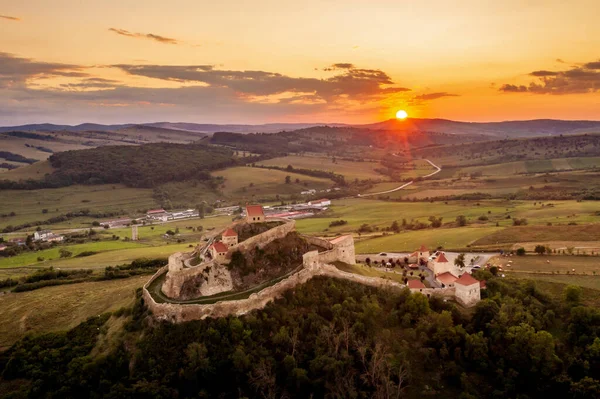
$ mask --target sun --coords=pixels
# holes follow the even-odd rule
[[[406,119],[408,117],[408,113],[404,110],[398,110],[396,114],[396,118],[402,120]]]

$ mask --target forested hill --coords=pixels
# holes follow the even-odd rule
[[[138,146],[108,146],[91,149],[70,151],[53,154],[48,160],[56,170],[39,181],[16,182],[0,181],[0,188],[26,188],[61,187],[76,184],[107,184],[121,183],[131,187],[153,187],[162,183],[192,179],[199,180],[211,180],[210,171],[238,164],[230,149],[199,144],[182,144],[157,143]]]
[[[216,132],[211,139],[211,143],[261,154],[301,152],[318,152],[342,155],[350,153],[363,154],[370,148],[380,149],[392,152],[431,145],[444,145],[489,140],[489,137],[481,135],[455,135],[443,133],[423,131],[411,132],[380,131],[361,128],[320,126],[271,134],[243,134],[227,132]]]
[[[473,310],[466,312],[448,302],[407,291],[393,292],[333,279],[315,278],[260,311],[243,316],[196,321],[175,325],[151,320],[140,298],[134,308],[94,317],[69,331],[26,337],[0,355],[0,396],[18,398],[32,397],[59,398],[241,398],[455,398],[468,399],[599,398],[600,391],[600,310],[582,305],[581,288],[566,286],[563,297],[550,297],[532,282],[493,278],[488,271],[488,287],[484,299]]]

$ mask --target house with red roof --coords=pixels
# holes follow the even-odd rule
[[[215,260],[218,262],[227,262],[226,256],[228,251],[228,247],[221,241],[217,241],[215,242],[209,246],[208,250],[213,260]]]
[[[249,205],[247,206],[246,207],[246,219],[247,223],[261,223],[265,222],[265,216],[262,205]]]
[[[407,285],[411,292],[422,292],[422,289],[424,289],[427,287],[418,279],[409,279],[407,283]]]
[[[436,281],[444,287],[453,287],[458,279],[458,278],[451,273],[449,272],[445,272],[435,276]]]
[[[473,277],[467,273],[463,273],[455,282],[455,294],[456,300],[464,306],[468,307],[474,305],[479,301],[481,297],[480,293],[481,287],[481,282]]]
[[[440,252],[437,258],[430,263],[430,267],[435,275],[441,274],[453,271],[453,265],[446,257],[444,252]]]
[[[226,246],[231,247],[232,247],[238,244],[238,234],[233,229],[229,228],[222,233],[222,237],[221,240]]]

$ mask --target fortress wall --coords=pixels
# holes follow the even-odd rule
[[[336,261],[340,261],[349,264],[355,264],[356,257],[355,252],[354,245],[354,241],[352,236],[346,236],[340,241],[335,244],[331,250],[319,253],[319,259],[321,263],[331,263]]]
[[[169,267],[169,270],[166,276],[165,282],[163,284],[162,290],[165,295],[171,298],[179,298],[181,293],[181,289],[186,280],[193,278],[204,273],[206,269],[212,266],[216,268],[216,262],[212,261],[203,263],[195,267],[182,269],[174,270]]]
[[[326,250],[330,250],[334,248],[333,243],[332,245],[330,241],[317,237],[309,236],[303,236],[304,239],[310,244],[325,248]]]
[[[176,272],[182,270],[185,266],[184,264],[185,260],[189,258],[190,256],[189,254],[180,252],[178,252],[169,256],[168,261],[168,268],[170,272]]]
[[[230,257],[232,253],[238,250],[242,252],[252,249],[256,247],[262,248],[274,240],[285,237],[289,233],[295,230],[295,220],[275,219],[270,219],[267,221],[285,221],[284,224],[271,229],[265,232],[252,237],[230,248],[227,254],[228,258]]]

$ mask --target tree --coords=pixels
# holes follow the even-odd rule
[[[519,256],[523,256],[527,253],[526,252],[525,248],[521,247],[516,250],[516,254]]]
[[[396,233],[400,231],[400,228],[397,221],[394,221],[391,226],[390,229],[395,232],[396,232]]]
[[[285,182],[286,184],[290,184],[291,182],[291,178],[289,175],[285,177]]]
[[[197,208],[199,213],[199,217],[202,219],[206,218],[205,217],[206,210],[206,206],[205,202],[203,202],[199,204],[198,203]]]
[[[368,256],[365,260],[365,263],[369,266],[371,266],[371,260]]]
[[[460,215],[456,217],[456,222],[458,226],[462,227],[467,225],[467,220],[465,216],[464,215]]]
[[[455,266],[457,266],[460,268],[464,268],[465,266],[465,255],[466,254],[462,253],[455,258],[454,262]]]
[[[536,245],[534,251],[535,252],[540,255],[543,255],[546,251],[546,247],[543,245]]]
[[[563,294],[565,301],[566,302],[570,304],[575,305],[579,303],[582,294],[582,290],[580,286],[569,285],[564,289]]]
[[[494,265],[495,266],[491,266],[489,270],[492,275],[497,276],[499,269],[498,267]]]
[[[62,247],[59,251],[60,258],[67,258],[72,256],[73,254],[72,252],[67,250],[63,248]]]

